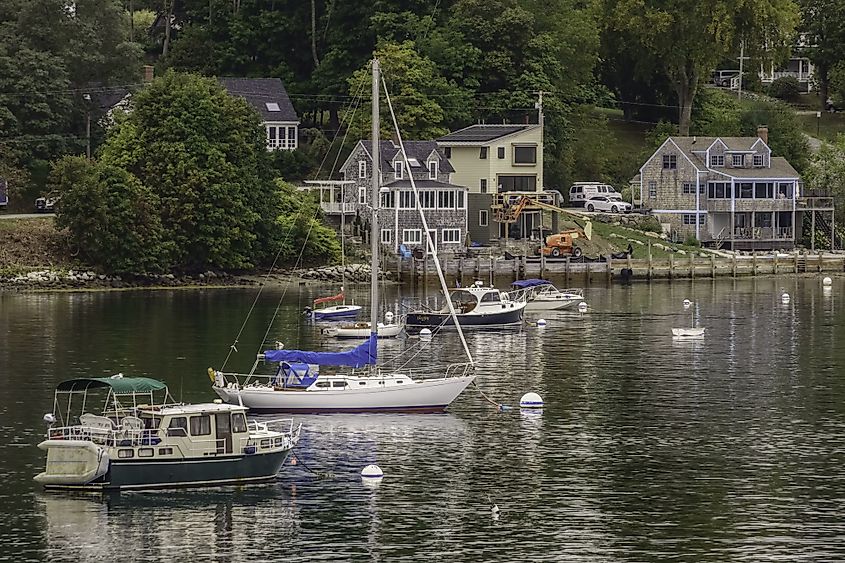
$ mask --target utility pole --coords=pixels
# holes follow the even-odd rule
[[[744,52],[744,41],[741,41],[740,47],[739,70],[739,80],[738,99],[741,100],[742,98],[743,74]]]
[[[89,160],[91,159],[91,107],[90,109],[91,101],[91,95],[87,93],[82,96],[86,103],[86,155]]]

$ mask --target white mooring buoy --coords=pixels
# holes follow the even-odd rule
[[[432,332],[431,330],[427,328],[423,328],[420,332],[419,334],[419,338],[424,341],[430,341],[432,338]]]
[[[826,286],[831,286],[832,284],[832,279],[829,277],[824,277],[822,281],[823,285]]]
[[[583,302],[579,303],[578,308],[579,312],[586,312],[588,309],[588,305],[586,302],[582,301]]]
[[[390,311],[385,312],[385,321],[387,324],[391,324],[394,318],[394,314]]]
[[[378,465],[374,464],[370,464],[365,467],[361,472],[362,478],[369,479],[381,479],[384,475],[381,469]]]
[[[531,409],[539,409],[543,408],[544,404],[542,399],[540,395],[534,392],[530,392],[523,395],[520,400],[520,408]]]
[[[546,320],[541,318],[542,319],[538,319],[537,324],[538,327],[541,328],[545,327],[547,325],[547,321]]]
[[[685,308],[687,308],[691,306],[692,302],[688,299],[684,299],[683,302],[684,309]]]
[[[790,300],[790,296],[787,292],[783,292],[781,296],[781,299],[783,303],[788,303]]]

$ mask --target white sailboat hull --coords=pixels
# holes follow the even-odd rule
[[[474,379],[474,375],[418,380],[405,385],[388,386],[381,388],[332,390],[277,390],[267,386],[238,388],[228,387],[214,387],[215,392],[226,402],[234,404],[242,404],[252,411],[265,412],[334,412],[417,411],[428,412],[444,410]]]
[[[342,338],[369,338],[370,334],[370,322],[365,323],[359,323],[349,326],[342,325],[333,327],[329,327],[322,329],[321,333],[331,337]],[[404,327],[400,324],[383,324],[379,323],[377,330],[377,334],[379,338],[384,338],[395,337],[401,333]]]

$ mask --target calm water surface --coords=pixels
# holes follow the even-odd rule
[[[476,561],[532,559],[554,561],[840,561],[845,559],[845,400],[843,330],[845,283],[838,279],[827,293],[816,278],[686,282],[586,289],[590,313],[546,313],[548,328],[470,333],[468,343],[478,362],[479,385],[494,399],[514,406],[525,391],[538,391],[548,404],[542,415],[508,411],[500,414],[470,389],[444,415],[305,415],[297,465],[285,467],[277,483],[258,487],[93,496],[43,493],[31,479],[44,465],[43,453],[35,447],[44,431],[41,415],[51,410],[53,386],[65,378],[115,374],[164,378],[174,395],[190,402],[212,399],[205,368],[219,367],[255,296],[254,290],[141,291],[104,293],[0,294],[0,558],[11,561],[247,561],[376,560]],[[287,294],[267,339],[293,346],[328,346],[298,312],[314,295],[309,290]],[[249,368],[281,294],[268,290],[261,298],[226,370]],[[462,357],[456,336],[438,336],[415,361],[441,363]],[[357,472],[372,461],[380,464],[387,476],[376,489],[363,485]],[[707,337],[699,341],[672,341],[671,327],[707,326]],[[389,358],[419,344],[412,340],[387,342],[383,351]],[[502,509],[499,519],[492,518],[488,497]],[[789,305],[780,303],[781,287],[794,295]],[[681,308],[684,297],[696,302],[689,311]]]

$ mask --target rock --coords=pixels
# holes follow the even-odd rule
[[[677,249],[674,251],[678,254],[682,255],[686,255],[687,254],[686,251],[685,251],[681,249]]]

